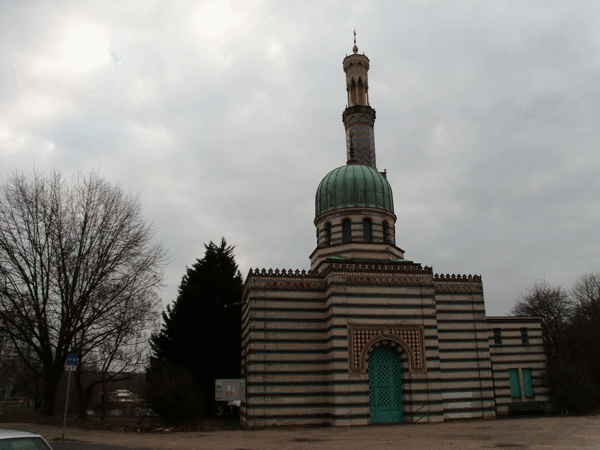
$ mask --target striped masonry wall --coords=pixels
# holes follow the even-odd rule
[[[368,373],[349,373],[349,359],[354,356],[349,353],[348,332],[350,326],[358,327],[384,325],[394,325],[398,326],[417,325],[424,329],[424,346],[427,372],[418,373],[410,371],[406,352],[400,347],[403,411],[404,421],[411,422],[416,420],[416,411],[421,408],[423,416],[429,411],[432,422],[442,418],[439,394],[439,364],[437,346],[428,344],[436,341],[435,322],[435,308],[433,302],[433,286],[430,273],[421,272],[417,274],[408,272],[395,273],[371,271],[366,267],[361,271],[354,269],[343,270],[340,263],[337,270],[333,269],[326,277],[328,292],[325,306],[328,311],[328,327],[331,331],[331,336],[337,344],[331,348],[335,369],[332,385],[334,403],[332,414],[332,425],[369,424],[370,420]],[[354,399],[348,396],[347,385],[353,386]],[[382,338],[381,343],[385,345],[394,343]],[[368,359],[365,366],[368,370]]]
[[[495,416],[492,378],[489,349],[487,341],[487,329],[482,284],[479,277],[473,280],[457,279],[450,279],[438,275],[435,287],[437,322],[438,326],[444,419],[483,418],[491,418]]]
[[[495,390],[496,410],[498,415],[506,415],[510,413],[509,404],[525,402],[548,402],[548,395],[547,390],[542,384],[542,375],[545,369],[546,362],[543,350],[541,323],[541,318],[513,317],[487,317],[488,342],[493,370],[493,379]],[[509,369],[517,369],[519,374],[520,390],[520,396],[516,397],[511,396]],[[533,386],[533,396],[526,397],[523,385],[522,369],[530,369]],[[499,329],[501,333],[501,343],[495,343],[494,329]],[[521,329],[527,330],[527,343],[523,343]]]
[[[349,374],[348,324],[413,324],[424,327],[425,373],[411,373],[406,355],[400,349],[405,422],[416,420],[416,411],[421,409],[421,416],[429,415],[431,422],[442,419],[437,340],[433,286],[430,270],[426,271],[418,265],[407,271],[379,273],[367,265],[350,273],[339,264],[338,270],[323,271],[320,277],[259,274],[249,275],[245,291],[242,342],[242,357],[247,384],[247,398],[241,407],[242,422],[249,427],[292,424],[302,425],[317,424],[341,425],[368,424],[370,420],[368,373]]]
[[[329,390],[328,386],[329,372],[327,357],[328,346],[324,316],[322,280],[309,275],[299,276],[266,275],[249,277],[246,285],[244,297],[245,306],[242,327],[242,362],[247,385],[246,400],[241,407],[241,421],[249,427],[290,424],[303,425],[328,423]]]
[[[279,425],[365,425],[370,423],[368,360],[370,351],[378,345],[388,345],[395,348],[400,358],[403,408],[403,422],[431,422],[467,418],[491,418],[508,412],[507,404],[511,401],[508,370],[512,368],[532,369],[535,384],[544,366],[538,319],[510,318],[486,318],[481,278],[477,276],[433,275],[431,268],[406,261],[368,261],[355,259],[343,261],[325,260],[313,271],[251,270],[245,285],[242,333],[242,358],[248,398],[242,403],[241,422],[249,428]],[[536,384],[534,397],[518,401],[539,401],[547,398],[542,388]],[[502,328],[503,345],[494,345],[493,328]],[[528,327],[529,344],[521,344],[521,330]]]

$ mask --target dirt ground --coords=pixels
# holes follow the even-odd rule
[[[546,416],[477,421],[466,421],[437,424],[411,424],[334,428],[272,428],[253,431],[175,432],[158,433],[124,432],[67,428],[65,437],[70,440],[89,443],[151,449],[215,449],[238,450],[291,449],[363,450],[368,449],[490,449],[507,448],[539,450],[564,449],[600,450],[600,416],[567,417]],[[61,427],[28,423],[2,423],[0,428],[11,428],[39,433],[50,441],[61,436]]]

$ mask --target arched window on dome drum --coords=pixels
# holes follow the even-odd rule
[[[389,225],[387,221],[383,221],[383,239],[385,243],[387,243],[391,240],[390,239]]]
[[[343,243],[347,243],[352,241],[351,228],[351,222],[348,218],[343,221],[342,227],[343,235]]]
[[[325,241],[327,246],[331,245],[332,241],[332,230],[331,223],[327,223],[325,226]]]
[[[363,221],[363,237],[365,242],[372,242],[372,223],[370,219],[366,217]]]

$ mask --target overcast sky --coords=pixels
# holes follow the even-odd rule
[[[105,178],[140,196],[143,208],[169,252],[163,303],[174,301],[185,268],[204,255],[204,244],[225,237],[232,246],[244,277],[250,267],[309,269],[309,255],[315,248],[314,195],[320,180],[331,170],[345,163],[345,140],[341,115],[347,102],[342,60],[352,49],[352,30],[356,26],[358,48],[371,59],[369,98],[377,113],[375,128],[378,170],[387,169],[395,200],[397,243],[411,260],[432,266],[436,273],[482,274],[488,315],[505,315],[528,285],[541,279],[568,287],[583,273],[600,269],[600,1],[554,1],[265,1],[64,1],[0,0],[0,183],[13,171],[56,168],[65,172],[98,170]]]

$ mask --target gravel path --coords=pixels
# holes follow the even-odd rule
[[[549,416],[545,417],[453,422],[431,425],[427,424],[324,428],[273,428],[249,431],[238,431],[147,433],[123,432],[67,428],[66,439],[90,443],[137,448],[156,449],[215,449],[238,450],[305,449],[347,450],[386,449],[497,449],[506,448],[539,450],[564,449],[600,450],[600,416],[570,417]],[[20,423],[2,423],[0,428],[11,428],[39,433],[50,441],[61,436],[61,427]]]

